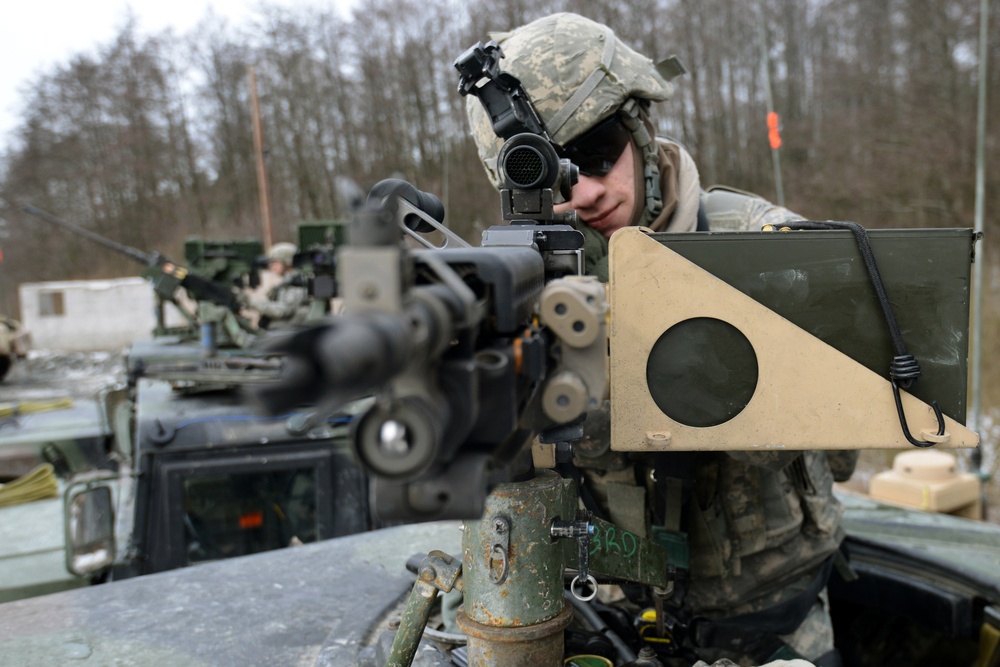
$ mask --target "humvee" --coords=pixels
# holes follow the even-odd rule
[[[61,497],[0,510],[0,601],[95,583],[100,583],[339,536],[371,528],[366,477],[354,460],[345,437],[354,414],[349,409],[303,432],[290,425],[305,416],[296,412],[266,418],[255,414],[242,395],[242,387],[272,377],[281,364],[276,355],[246,349],[257,332],[231,311],[205,298],[225,303],[235,284],[255,284],[255,261],[261,253],[260,242],[186,240],[184,255],[189,267],[178,267],[156,255],[146,268],[158,299],[158,322],[153,338],[136,342],[128,349],[118,385],[104,388],[94,400],[79,400],[70,408],[14,417],[0,422],[0,448],[25,450],[38,462],[49,461],[58,477]],[[337,222],[303,225],[310,270],[320,280],[333,278],[316,269],[316,252],[330,249],[329,231]],[[199,288],[183,308],[188,326],[166,327],[165,304],[178,303],[177,289],[190,282]],[[146,256],[140,251],[115,243],[40,211],[49,220],[131,256]]]
[[[233,387],[206,387],[189,377],[189,386],[182,386],[183,372],[168,380],[145,375],[102,391],[95,401],[76,401],[72,408],[22,417],[0,433],[5,449],[31,450],[54,466],[59,478],[60,497],[0,509],[3,554],[0,558],[0,601],[94,583],[100,583],[344,535],[370,528],[366,478],[351,456],[346,437],[351,414],[345,414],[303,434],[296,434],[286,425],[296,414],[267,419],[253,413]],[[129,358],[134,371],[141,357],[148,365],[155,354],[198,354],[196,348],[168,337],[135,346]]]

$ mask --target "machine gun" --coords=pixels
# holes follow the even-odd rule
[[[337,255],[338,280],[346,314],[269,343],[285,355],[282,383],[256,389],[256,399],[275,415],[306,401],[319,403],[314,421],[299,424],[303,432],[360,394],[374,394],[374,404],[352,426],[353,451],[369,474],[373,512],[382,519],[415,521],[444,518],[485,519],[467,522],[467,538],[498,557],[491,567],[464,569],[465,594],[475,594],[475,581],[488,588],[520,575],[522,567],[541,567],[547,574],[534,591],[535,601],[515,613],[535,608],[540,622],[547,619],[551,599],[562,600],[563,558],[583,558],[576,588],[595,584],[586,563],[642,581],[649,578],[600,556],[590,558],[590,539],[600,527],[615,532],[609,524],[576,519],[576,496],[572,482],[546,470],[536,475],[530,450],[534,438],[564,452],[582,435],[582,418],[607,396],[607,346],[605,289],[596,279],[573,274],[581,262],[582,235],[570,226],[536,220],[487,231],[481,248],[452,247],[408,251],[401,241],[417,227],[440,224],[413,203],[412,186],[398,182],[375,194],[351,222],[348,244]],[[666,586],[667,565],[652,543],[639,544],[629,533],[631,555],[644,569],[658,573],[652,583]],[[561,633],[572,614],[560,606],[557,620],[547,623],[542,639],[548,653],[561,652]],[[515,564],[507,555],[526,537],[555,545]],[[430,607],[425,605],[408,617],[398,637],[418,637]],[[423,572],[456,573],[456,561],[434,557],[439,569],[423,568]],[[531,537],[523,533],[522,515],[541,519]],[[402,638],[394,653],[411,655],[415,647]],[[512,616],[510,607],[499,615]]]
[[[298,250],[293,259],[293,266],[301,271],[310,296],[314,302],[326,306],[331,298],[335,298],[338,292],[336,281],[336,249],[346,242],[347,221],[336,220],[334,221],[319,221],[301,222],[297,225],[298,243]],[[324,306],[318,314],[323,315],[328,314],[329,309]],[[309,320],[320,319],[311,312]]]
[[[402,242],[404,231],[416,226],[413,215],[424,224],[440,224],[408,200],[421,200],[410,185],[400,182],[375,188],[367,206],[355,215],[349,231],[349,243],[337,255],[338,280],[346,314],[319,326],[274,339],[269,345],[286,355],[284,383],[259,390],[258,399],[275,414],[303,402],[318,401],[318,419],[354,398],[374,392],[376,401],[354,430],[355,453],[374,477],[376,512],[385,519],[467,518],[480,515],[486,494],[498,482],[531,471],[525,447],[538,432],[559,439],[567,428],[576,435],[583,412],[603,400],[606,384],[605,290],[596,280],[551,274],[538,248],[549,226],[539,225],[532,235],[518,235],[518,245],[407,251]]]
[[[509,224],[484,231],[482,247],[470,248],[427,213],[434,200],[403,182],[380,184],[351,222],[349,243],[338,251],[336,271],[346,313],[318,326],[270,341],[286,357],[281,383],[255,390],[256,399],[276,415],[306,401],[318,404],[314,419],[298,425],[304,431],[358,395],[374,394],[374,404],[352,427],[354,453],[370,475],[374,512],[382,519],[425,520],[449,517],[466,518],[465,552],[490,555],[462,563],[436,551],[420,567],[420,577],[388,663],[409,665],[437,588],[449,590],[458,584],[477,604],[458,620],[470,635],[486,637],[513,619],[531,628],[531,638],[503,644],[509,664],[552,664],[562,653],[562,633],[573,613],[563,605],[563,573],[568,563],[578,570],[570,589],[583,600],[596,594],[594,571],[668,590],[671,567],[662,548],[599,518],[578,514],[576,484],[548,470],[536,471],[531,444],[537,440],[539,456],[563,460],[583,434],[584,417],[607,397],[608,345],[606,289],[595,278],[581,276],[583,238],[576,226],[576,213],[558,214],[553,211],[553,188],[567,194],[578,172],[534,132],[513,132],[502,150],[502,210]],[[445,234],[444,247],[432,247],[419,233],[428,228]],[[402,242],[405,235],[423,243],[425,250],[407,250]],[[502,585],[517,593],[496,597]],[[627,544],[627,561],[619,545]]]
[[[564,599],[564,572],[574,571],[568,593],[578,602],[595,597],[597,577],[642,585],[639,601],[655,606],[652,635],[670,644],[671,623],[663,604],[684,587],[686,551],[673,534],[642,536],[580,508],[583,491],[568,469],[583,434],[583,417],[605,399],[608,378],[613,396],[608,454],[743,449],[848,449],[910,447],[896,416],[905,412],[922,437],[940,446],[974,447],[979,437],[912,394],[897,392],[865,354],[883,342],[867,319],[869,308],[853,298],[847,307],[866,335],[860,355],[823,324],[802,320],[801,300],[815,292],[809,311],[828,308],[856,259],[849,233],[804,231],[787,234],[656,235],[636,228],[621,229],[611,241],[610,319],[603,286],[580,276],[581,241],[573,214],[554,214],[552,192],[573,186],[574,169],[560,161],[516,79],[498,69],[499,48],[477,45],[455,63],[463,76],[460,91],[479,94],[505,143],[497,160],[502,179],[501,208],[508,225],[487,229],[480,248],[432,248],[405,250],[400,239],[433,222],[398,184],[377,196],[352,220],[350,242],[338,252],[338,274],[347,313],[319,327],[294,334],[277,345],[288,355],[283,382],[256,395],[273,413],[313,400],[320,418],[361,393],[375,395],[374,406],[353,427],[354,452],[371,476],[375,513],[400,520],[464,517],[461,559],[433,550],[416,568],[418,576],[388,655],[387,665],[410,665],[438,591],[460,590],[466,599],[456,621],[466,637],[469,665],[563,665],[563,634],[574,613]],[[973,235],[955,232],[921,247],[949,244],[950,274],[967,285]],[[962,360],[935,374],[940,395],[965,395]],[[927,278],[911,261],[883,273],[919,292]],[[968,311],[947,316],[945,338],[961,341]],[[804,256],[819,280],[804,290],[789,290],[787,281],[808,278]],[[894,301],[905,310],[928,297],[894,291]],[[632,653],[628,664],[658,665],[649,654],[645,663]],[[910,348],[933,349],[935,341],[917,340]],[[823,246],[819,259],[798,244]],[[787,280],[761,281],[775,268]],[[944,412],[961,414],[962,399]],[[960,301],[937,294],[934,304]],[[793,409],[807,399],[808,410]]]
[[[261,252],[259,248],[230,248],[218,243],[199,241],[188,241],[185,246],[185,254],[197,264],[198,270],[177,263],[157,252],[148,252],[114,241],[31,205],[24,205],[24,211],[123,255],[144,266],[142,275],[151,282],[158,302],[157,317],[157,334],[178,333],[169,329],[165,324],[164,303],[172,303],[192,327],[190,331],[200,331],[203,338],[210,338],[209,346],[213,348],[219,344],[218,336],[223,337],[223,344],[231,343],[238,347],[247,347],[252,340],[255,330],[248,321],[239,316],[241,306],[234,288],[243,286],[254,287],[257,281],[252,259]],[[197,304],[198,312],[192,312],[177,299],[177,287],[183,288]]]
[[[257,396],[270,411],[280,412],[311,398],[320,397],[319,417],[354,397],[374,391],[377,401],[355,428],[355,452],[374,477],[376,514],[388,519],[478,518],[488,493],[496,483],[532,473],[528,446],[536,435],[552,444],[581,438],[583,415],[604,400],[608,375],[605,290],[595,279],[582,277],[583,236],[576,228],[576,214],[554,212],[554,190],[567,197],[579,171],[533,130],[541,129],[537,123],[526,127],[518,118],[504,122],[510,134],[498,161],[505,186],[500,193],[505,224],[483,232],[482,248],[472,248],[444,227],[441,201],[403,181],[390,179],[376,185],[351,223],[348,242],[337,255],[338,284],[347,316],[272,344],[286,357],[286,382]],[[528,100],[515,77],[500,76],[505,86],[491,96],[492,86],[465,85],[482,77],[481,70],[497,75],[475,49],[462,58],[463,88],[492,99]],[[446,241],[436,247],[421,235],[429,231],[440,231]],[[407,235],[426,249],[408,252],[402,242]]]

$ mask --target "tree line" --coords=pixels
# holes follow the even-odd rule
[[[659,130],[681,140],[698,160],[704,184],[723,183],[773,197],[775,191],[765,123],[765,67],[769,68],[775,108],[782,116],[782,164],[788,205],[808,217],[853,219],[873,227],[971,226],[973,203],[978,6],[955,0],[766,0],[752,4],[734,0],[546,1],[362,0],[348,19],[331,9],[290,9],[264,4],[239,27],[209,13],[190,34],[142,34],[134,18],[126,17],[116,37],[93,55],[80,55],[39,76],[27,95],[19,127],[1,154],[0,189],[8,270],[18,279],[79,277],[110,272],[114,267],[21,219],[15,202],[34,201],[124,243],[175,247],[184,235],[257,235],[260,217],[251,130],[248,71],[253,66],[259,86],[270,192],[277,238],[289,238],[297,220],[342,216],[335,182],[346,175],[365,188],[387,175],[398,175],[442,196],[458,231],[470,235],[496,219],[496,198],[480,172],[466,124],[453,61],[469,44],[553,11],[575,11],[610,25],[623,40],[657,60],[676,53],[689,68],[676,97],[658,108]],[[989,109],[1000,109],[1000,31],[991,31]],[[987,173],[993,186],[1000,177],[1000,159],[992,149]],[[986,209],[996,210],[1000,189],[991,187]],[[998,131],[994,126],[988,146],[995,149]]]
[[[485,179],[468,132],[453,62],[467,47],[489,35],[554,11],[574,11],[610,25],[625,42],[656,60],[676,53],[690,72],[678,81],[678,95],[655,110],[660,131],[684,142],[699,164],[703,185],[722,183],[774,198],[775,186],[765,120],[768,79],[781,121],[783,178],[787,206],[810,218],[854,220],[871,227],[971,227],[973,222],[979,16],[977,3],[955,0],[632,0],[626,3],[585,0],[361,0],[347,19],[331,8],[259,6],[238,26],[210,13],[188,34],[142,32],[134,18],[126,15],[115,37],[92,54],[80,54],[36,77],[25,96],[19,126],[0,152],[0,288],[10,309],[12,286],[25,281],[133,275],[136,267],[20,213],[19,205],[28,201],[120,242],[175,255],[184,237],[237,238],[260,235],[261,221],[253,148],[248,71],[253,67],[258,85],[275,240],[292,240],[298,220],[341,218],[346,213],[336,183],[346,176],[365,189],[387,176],[399,176],[443,198],[451,226],[470,240],[499,218],[498,198]],[[987,142],[987,212],[1000,210],[1000,128],[993,122]],[[1000,30],[992,29],[988,49],[988,106],[994,119],[1000,109]],[[995,303],[1000,286],[1000,267],[985,251],[989,279],[986,303]],[[987,216],[987,248],[998,249],[996,215]],[[995,312],[987,341],[999,341]],[[994,23],[1000,22],[1000,0],[992,0]]]

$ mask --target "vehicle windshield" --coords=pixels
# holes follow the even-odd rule
[[[315,470],[310,467],[290,470],[271,471],[188,478],[184,480],[185,548],[187,564],[247,555],[313,541],[317,539],[316,482]]]

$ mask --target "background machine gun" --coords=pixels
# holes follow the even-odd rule
[[[462,590],[465,599],[456,621],[468,639],[469,665],[562,665],[564,631],[574,615],[564,599],[564,572],[574,570],[569,592],[578,602],[596,596],[596,575],[648,586],[642,600],[661,608],[683,579],[686,562],[674,558],[669,544],[641,537],[578,508],[580,492],[572,476],[553,472],[571,459],[573,442],[582,437],[584,415],[607,398],[608,380],[622,413],[612,405],[611,450],[641,452],[702,449],[745,449],[772,441],[783,448],[907,447],[896,420],[891,389],[885,380],[709,274],[655,237],[635,228],[620,231],[612,241],[611,302],[626,318],[609,317],[604,285],[581,274],[582,239],[574,215],[553,213],[554,192],[567,197],[576,177],[572,165],[560,160],[516,79],[498,70],[499,46],[475,45],[455,63],[462,75],[461,92],[478,94],[505,143],[498,158],[503,216],[510,224],[486,230],[480,248],[468,248],[423,211],[411,185],[397,182],[373,194],[351,222],[349,243],[338,251],[337,272],[346,314],[271,343],[287,355],[281,383],[257,390],[257,398],[274,414],[307,401],[317,405],[315,423],[358,395],[374,395],[373,404],[353,426],[353,451],[371,476],[374,510],[381,518],[415,520],[454,517],[465,519],[461,560],[436,550],[424,558],[388,658],[389,665],[410,665],[437,591]],[[719,410],[701,423],[671,409],[689,384],[692,357],[667,334],[679,323],[719,321],[742,341],[734,369],[751,377],[735,394],[720,386]],[[787,336],[788,345],[807,350],[809,362],[831,373],[849,369],[857,399],[827,400],[826,393],[810,406],[810,426],[788,407],[806,395],[793,354],[782,366],[768,349],[771,340]],[[947,416],[941,427],[927,404],[904,394],[905,410],[949,446],[973,446],[979,438]],[[408,251],[401,241],[426,226],[446,233],[446,246]],[[678,290],[706,287],[692,297],[674,292],[650,312],[648,298],[676,281]],[[631,260],[653,258],[663,269],[627,272]],[[864,412],[861,423],[844,419],[851,402]],[[665,615],[656,613],[657,636],[664,636]],[[640,299],[614,290],[625,283]]]
[[[114,241],[31,205],[24,205],[24,211],[123,255],[144,266],[142,275],[151,282],[157,299],[157,335],[171,334],[186,337],[202,337],[210,347],[223,346],[248,347],[256,328],[239,315],[241,307],[234,289],[245,287],[254,288],[260,283],[254,262],[263,250],[257,241],[207,241],[191,239],[184,244],[187,266],[176,263],[158,252],[148,252]],[[166,327],[164,303],[172,303],[190,325],[184,331]],[[194,313],[177,298],[177,288],[183,288],[197,305]]]
[[[329,314],[331,299],[337,297],[336,272],[336,249],[346,242],[347,221],[343,220],[301,222],[297,225],[298,243],[298,250],[293,259],[293,266],[300,271],[299,276],[307,289],[311,300],[311,308],[307,321],[317,320]]]

